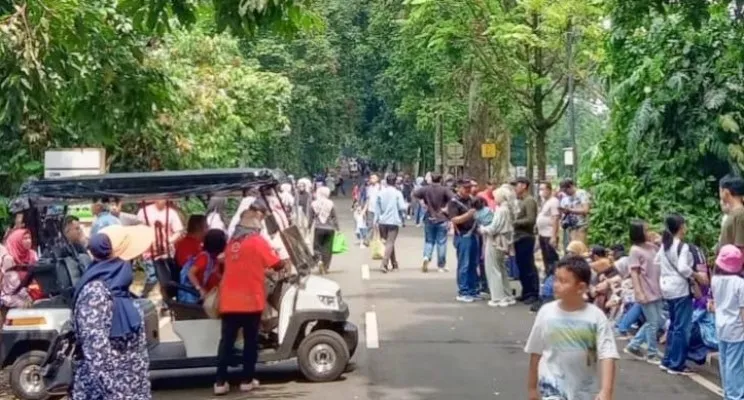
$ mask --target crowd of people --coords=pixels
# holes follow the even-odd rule
[[[562,181],[557,192],[548,181],[539,184],[539,199],[533,198],[531,181],[522,177],[500,186],[491,181],[481,187],[472,179],[449,180],[436,173],[415,179],[388,175],[382,185],[374,174],[353,190],[357,235],[363,248],[377,232],[387,239],[380,269],[385,272],[399,268],[393,252],[398,229],[407,218],[424,227],[423,272],[428,272],[436,248],[436,265],[439,272],[447,272],[447,241],[451,233],[457,262],[457,302],[470,303],[485,298],[492,307],[509,307],[519,301],[531,305],[531,311],[538,313],[526,350],[531,355],[530,398],[587,399],[599,392],[597,399],[611,399],[614,382],[614,359],[619,357],[614,340],[628,340],[623,353],[655,365],[672,375],[690,375],[689,360],[702,365],[710,352],[718,351],[725,399],[744,400],[744,279],[742,273],[744,242],[744,179],[724,178],[719,187],[724,215],[714,269],[709,267],[703,250],[686,239],[687,225],[683,215],[667,214],[660,234],[642,220],[630,221],[628,230],[629,250],[622,244],[607,246],[587,243],[590,207],[589,195],[569,179]],[[591,360],[602,360],[602,388],[598,387],[588,366],[597,364]],[[518,277],[522,293],[517,297],[508,277]],[[581,361],[573,355],[565,354],[569,348],[583,350]],[[534,254],[541,253],[542,271],[537,270]],[[659,341],[667,345],[662,357]]]
[[[557,398],[564,399],[613,399],[616,340],[629,340],[623,352],[677,376],[691,373],[687,361],[704,362],[708,352],[718,351],[725,400],[744,400],[744,255],[744,179],[724,178],[719,185],[723,216],[714,267],[709,268],[703,249],[685,240],[688,226],[683,215],[668,214],[659,234],[642,220],[629,221],[628,236],[631,246],[588,244],[590,198],[570,180],[561,181],[558,191],[548,182],[540,183],[535,199],[531,181],[520,177],[508,183],[487,182],[483,185],[469,178],[454,180],[432,172],[421,178],[389,174],[381,180],[374,173],[354,187],[352,194],[357,238],[362,249],[377,239],[384,241],[379,270],[385,274],[401,268],[394,246],[401,229],[409,219],[424,229],[424,246],[420,268],[427,274],[433,261],[439,273],[447,273],[447,249],[450,234],[455,249],[457,302],[470,303],[483,299],[492,307],[509,307],[520,301],[538,313],[525,349],[530,354],[529,399]],[[331,268],[334,236],[340,229],[333,192],[325,183],[304,178],[282,185],[279,193],[250,191],[229,219],[226,198],[212,198],[204,214],[190,215],[184,228],[182,212],[167,200],[154,200],[134,214],[123,213],[120,204],[99,202],[93,207],[96,217],[87,240],[77,217],[67,216],[62,230],[68,245],[55,250],[61,256],[89,253],[93,259],[76,286],[73,303],[75,332],[84,355],[76,367],[72,399],[98,398],[100,393],[122,393],[128,399],[150,398],[142,313],[128,289],[133,281],[132,263],[139,259],[146,272],[143,298],[157,286],[156,264],[173,260],[176,279],[195,291],[178,293],[178,301],[197,304],[220,286],[219,309],[222,328],[214,393],[219,396],[230,392],[226,377],[229,358],[240,331],[243,336],[244,362],[240,390],[248,393],[259,385],[255,377],[260,321],[267,310],[264,275],[291,271],[289,256],[278,236],[270,234],[264,218],[270,213],[280,230],[294,222],[315,251],[321,273]],[[9,308],[28,307],[43,296],[37,285],[27,280],[29,269],[38,259],[30,232],[19,218],[0,247],[0,301],[4,314]],[[518,278],[522,292],[517,297],[510,278]],[[591,368],[601,364],[601,382],[596,380]],[[542,269],[536,264],[535,251],[540,251]],[[667,345],[663,357],[659,349],[660,341]]]

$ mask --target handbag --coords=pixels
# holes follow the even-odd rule
[[[348,245],[345,237],[342,233],[337,231],[334,235],[332,246],[332,254],[341,254],[345,253],[348,249]]]
[[[687,281],[689,289],[690,294],[693,298],[697,300],[703,297],[702,289],[697,281],[694,277],[686,278],[678,269],[676,263],[673,263],[664,250],[662,249],[663,254],[678,275]],[[684,242],[680,242],[678,249],[678,258],[681,253]],[[692,271],[695,272],[694,266]]]
[[[372,240],[370,244],[371,255],[373,260],[382,260],[384,256],[384,246],[380,237],[379,230],[375,229]]]

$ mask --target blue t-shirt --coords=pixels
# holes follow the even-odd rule
[[[488,208],[489,207],[485,207],[480,210],[476,210],[474,217],[479,226],[486,226],[490,225],[493,220],[493,211]]]
[[[104,211],[99,214],[93,224],[92,223],[90,234],[93,235],[97,234],[100,230],[108,226],[115,225],[122,225],[119,219],[108,211]]]

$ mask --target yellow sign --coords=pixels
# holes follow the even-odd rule
[[[489,159],[496,158],[497,154],[497,147],[495,143],[485,143],[481,145],[481,152],[482,158],[487,159]]]

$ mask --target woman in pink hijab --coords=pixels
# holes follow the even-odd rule
[[[2,275],[2,283],[0,286],[0,303],[3,313],[11,308],[21,308],[30,306],[34,299],[31,293],[40,298],[41,294],[37,285],[31,285],[27,288],[20,287],[28,273],[28,265],[35,263],[37,259],[36,253],[31,248],[32,245],[29,231],[25,229],[15,229],[8,235],[5,246],[0,246],[0,272]]]
[[[33,243],[30,231],[27,229],[15,229],[7,238],[5,244],[8,252],[12,258],[15,266],[20,272],[22,280],[28,275],[29,267],[35,264],[38,260],[37,252],[32,249]],[[28,287],[28,291],[33,300],[41,299],[43,296],[38,285],[33,281]]]

